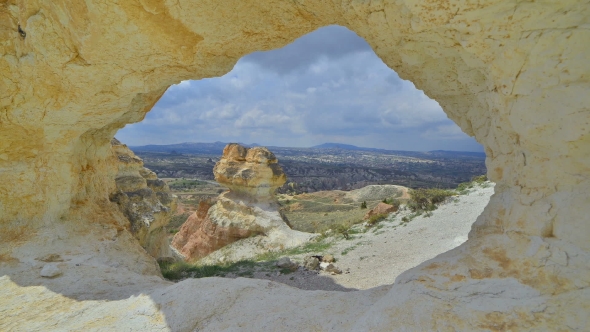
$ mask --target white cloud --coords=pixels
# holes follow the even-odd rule
[[[230,72],[219,78],[182,82],[171,87],[141,123],[128,126],[117,134],[122,141],[131,145],[170,143],[192,141],[208,142],[219,141],[236,141],[269,145],[296,146],[309,146],[331,141],[380,148],[415,150],[455,149],[481,151],[481,147],[465,134],[448,119],[436,101],[430,99],[410,82],[402,80],[375,55],[364,41],[353,33],[341,27],[328,27],[305,36],[283,49],[252,54],[241,59]]]

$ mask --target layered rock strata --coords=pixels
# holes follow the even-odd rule
[[[114,138],[111,142],[113,151],[118,161],[118,171],[115,178],[116,188],[110,195],[110,200],[116,203],[130,223],[129,229],[134,237],[138,240],[140,245],[154,258],[167,257],[172,257],[173,253],[170,249],[165,227],[169,222],[176,209],[176,199],[165,182],[159,179],[156,174],[143,166],[143,161],[132,152],[126,145],[122,144]]]
[[[6,0],[0,2],[0,262],[0,307],[11,314],[1,316],[0,329],[43,330],[58,328],[66,330],[196,330],[280,330],[288,326],[303,330],[588,330],[590,306],[590,206],[587,195],[590,190],[590,66],[590,3],[586,0],[544,1],[491,0],[487,1],[231,1],[122,1]],[[350,293],[306,292],[255,280],[187,280],[172,286],[159,278],[156,264],[125,227],[125,218],[108,196],[114,189],[117,170],[113,167],[110,140],[125,124],[140,121],[169,86],[184,80],[220,76],[230,71],[239,58],[252,52],[280,48],[306,33],[330,24],[346,26],[365,39],[385,64],[437,101],[452,120],[484,146],[489,179],[496,183],[494,196],[475,224],[466,243],[399,276],[392,288]],[[43,263],[36,258],[58,253],[65,261],[58,263],[61,274],[52,279],[39,276]]]
[[[278,205],[273,195],[274,191],[286,182],[286,177],[273,153],[262,147],[246,148],[238,144],[233,143],[227,145],[220,160],[214,168],[215,179],[221,184],[227,186],[230,190],[217,196],[215,204],[205,201],[200,202],[198,210],[190,216],[173,239],[172,244],[187,260],[196,260],[202,258],[215,251],[239,240],[258,235],[262,237],[256,240],[258,250],[249,250],[242,258],[269,250],[290,248],[310,240],[314,235],[293,230],[287,224],[278,210]]]

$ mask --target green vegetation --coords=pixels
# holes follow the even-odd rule
[[[321,239],[317,241],[312,241],[305,244],[301,246],[293,248],[280,251],[273,251],[265,253],[256,257],[255,260],[259,262],[264,261],[270,261],[277,260],[282,257],[287,256],[292,256],[309,253],[318,253],[323,252],[331,247],[333,243]]]
[[[159,262],[162,274],[165,278],[174,281],[186,278],[200,278],[220,276],[221,277],[231,274],[244,277],[252,277],[255,272],[263,272],[278,271],[285,275],[294,271],[287,268],[279,268],[275,266],[275,262],[281,257],[312,253],[322,253],[332,246],[332,243],[322,240],[310,242],[302,246],[280,251],[268,252],[249,260],[244,260],[233,263],[208,265],[192,264],[185,262]]]
[[[465,182],[461,183],[458,185],[456,190],[459,194],[464,195],[468,193],[470,188],[471,190],[475,185],[484,186],[485,186],[485,182],[488,180],[486,175],[482,175],[478,176],[474,176],[470,182]]]
[[[170,233],[172,229],[176,229],[176,230],[175,234],[178,230],[187,219],[190,215],[189,213],[185,213],[177,215],[176,215],[172,217],[168,225],[167,226],[169,230]]]
[[[487,175],[483,174],[485,175],[475,176],[472,178],[472,182],[475,182],[481,185],[482,184],[488,180],[487,177]]]
[[[253,269],[258,263],[251,260],[245,260],[234,263],[225,265],[197,265],[184,262],[164,263],[166,262],[160,263],[160,266],[162,274],[166,279],[173,280],[178,280],[189,277],[194,278],[199,278],[219,276],[224,276],[231,273],[241,276],[253,276]]]
[[[372,226],[385,219],[386,219],[389,214],[385,213],[381,213],[383,214],[376,214],[371,216],[367,222],[368,225]]]
[[[168,185],[172,190],[179,191],[186,191],[193,190],[201,186],[207,185],[208,183],[203,181],[186,179],[182,178],[184,179],[179,179],[172,181],[169,182]]]
[[[345,249],[341,252],[341,255],[346,255],[350,252],[358,247],[363,245],[370,244],[370,242],[368,241],[362,241],[357,243],[352,246]]]
[[[407,202],[407,207],[413,212],[432,211],[436,209],[438,204],[442,203],[447,198],[456,194],[454,191],[443,189],[434,188],[428,189],[421,189],[410,190],[410,199],[408,203]]]
[[[360,206],[361,209],[367,209],[367,205],[366,201],[363,201]]]

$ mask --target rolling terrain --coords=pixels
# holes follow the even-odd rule
[[[327,143],[310,148],[268,147],[276,156],[288,178],[287,183],[279,189],[279,193],[289,193],[294,194],[327,190],[352,190],[375,184],[394,184],[414,188],[426,188],[430,187],[453,188],[460,183],[468,181],[473,177],[485,173],[485,154],[477,152],[437,151],[424,152],[384,150],[331,143]],[[158,174],[159,178],[196,178],[204,180],[213,180],[212,168],[221,154],[226,143],[216,142],[214,143],[185,143],[169,145],[153,145],[130,147],[135,153],[143,159],[146,166]]]

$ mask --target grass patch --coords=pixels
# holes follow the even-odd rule
[[[170,181],[168,184],[169,188],[173,190],[180,191],[186,191],[195,189],[200,186],[208,185],[208,183],[203,181],[186,179],[177,179],[179,180]]]
[[[309,253],[320,253],[330,248],[334,244],[323,240],[319,240],[321,241],[310,242],[304,245],[297,247],[280,251],[273,251],[262,254],[253,259],[258,262],[265,261],[273,261],[277,260],[282,257],[287,256],[291,256]]]
[[[160,266],[162,274],[165,278],[173,281],[188,278],[201,278],[219,276],[224,276],[230,273],[233,273],[242,276],[249,275],[253,275],[253,269],[257,266],[257,262],[250,260],[245,260],[234,263],[223,265],[198,265],[185,262],[180,262],[168,263],[164,262],[160,263]]]
[[[434,188],[426,189],[422,188],[420,189],[415,189],[410,191],[410,200],[407,204],[407,207],[413,212],[434,211],[437,207],[437,205],[445,201],[447,198],[456,194],[454,191],[443,189]]]
[[[387,218],[388,214],[386,213],[382,213],[384,214],[376,214],[371,216],[367,222],[368,225],[372,226],[383,220]]]
[[[173,216],[168,224],[169,227],[174,228],[179,228],[187,220],[190,215],[190,213],[182,213],[184,214],[175,215]]]
[[[285,250],[265,253],[252,259],[239,261],[234,263],[223,264],[205,265],[193,264],[185,262],[172,262],[174,263],[162,262],[159,263],[162,274],[166,279],[175,281],[187,278],[223,277],[231,273],[232,274],[243,277],[252,277],[256,271],[278,271],[283,274],[287,274],[295,272],[288,268],[279,268],[275,266],[275,262],[282,257],[310,253],[322,253],[333,245],[325,241],[309,242],[302,246]]]
[[[341,253],[342,256],[347,255],[348,253],[362,245],[369,244],[371,243],[368,241],[362,241],[355,244],[354,245],[343,250]]]

